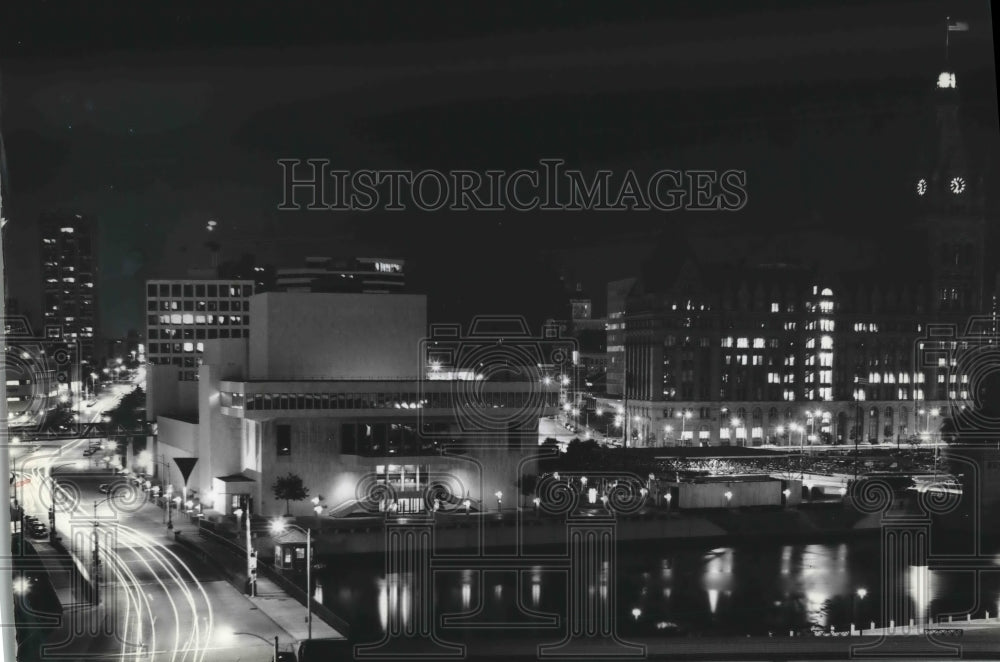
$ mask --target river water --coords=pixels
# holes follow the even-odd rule
[[[881,542],[877,537],[849,542],[814,544],[739,544],[729,547],[689,544],[671,546],[642,543],[620,544],[613,574],[605,565],[600,597],[613,608],[619,634],[654,634],[659,631],[707,635],[787,634],[788,630],[847,629],[851,622],[884,625]],[[477,626],[474,631],[488,637],[499,630],[509,636],[514,627],[546,626],[545,614],[566,615],[567,572],[544,564],[504,570],[436,569],[431,582],[434,616],[475,613],[465,624]],[[415,619],[411,592],[419,590],[410,573],[385,573],[385,559],[372,555],[331,562],[317,577],[324,604],[350,623],[353,634],[362,640],[378,640],[393,616],[406,627]],[[968,570],[933,570],[905,566],[896,571],[903,598],[918,612],[928,616],[973,611],[976,618],[988,610],[994,617],[1000,607],[1000,560],[1000,556],[981,562],[994,569],[976,576]]]

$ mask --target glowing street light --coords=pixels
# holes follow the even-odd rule
[[[857,589],[857,596],[862,600],[866,597],[868,592],[864,587]]]
[[[502,508],[502,499],[503,495],[502,491],[498,490],[495,494],[496,500],[497,498],[497,503],[498,513],[501,512]]]
[[[23,595],[30,591],[31,585],[29,580],[23,576],[20,576],[13,578],[12,585],[14,594]]]
[[[681,440],[685,439],[686,435],[686,421],[692,417],[692,412],[687,410],[683,411],[677,412],[676,417],[681,419],[682,423]]]

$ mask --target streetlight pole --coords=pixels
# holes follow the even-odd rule
[[[253,547],[252,543],[250,510],[249,512],[249,505],[246,512],[245,529],[245,543],[247,554],[248,594],[252,597],[256,597],[256,551]],[[238,518],[242,517],[245,512],[241,509],[237,509],[233,512]]]
[[[279,651],[279,637],[275,634],[273,644],[273,659],[278,661]],[[272,644],[272,642],[256,634],[244,632],[234,632],[233,635],[242,635],[254,637],[270,645]]]

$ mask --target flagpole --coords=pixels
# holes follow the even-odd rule
[[[945,56],[945,64],[949,63],[949,54],[951,25],[950,17],[946,17],[946,33]]]

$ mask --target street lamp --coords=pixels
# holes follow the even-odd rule
[[[863,601],[867,595],[867,591],[864,587],[860,587],[852,596],[852,600],[854,616],[854,620],[860,620],[860,611],[858,603],[854,599],[855,594],[859,600]]]
[[[30,581],[22,575],[21,576],[15,577],[12,582],[12,588],[14,593],[20,595],[24,595],[30,590],[31,586]]]
[[[172,499],[173,507],[170,507],[168,511],[168,529],[171,530],[173,529],[172,518],[172,512],[175,506],[179,510],[182,500],[180,496],[177,496]]]
[[[245,545],[247,552],[247,592],[251,597],[256,596],[256,551],[253,547],[251,532],[251,518],[248,508],[245,523]],[[243,509],[237,508],[232,512],[237,518],[237,523],[244,514]]]
[[[494,494],[497,500],[498,513],[500,513],[502,509],[502,499],[503,495],[502,491],[498,491]]]
[[[97,510],[99,505],[108,502],[112,501],[120,495],[112,493],[107,497],[100,500],[94,500],[93,505],[94,512],[93,523],[93,541],[92,560],[94,568],[94,574],[92,580],[93,594],[93,604],[99,604],[100,568],[100,552],[98,530],[98,519]]]
[[[233,636],[239,635],[255,637],[256,638],[271,646],[272,642],[256,634],[245,632],[231,632]],[[273,660],[279,660],[279,637],[276,635],[273,642]]]
[[[285,521],[284,519],[277,518],[272,520],[270,528],[272,535],[280,535],[290,528],[300,531],[306,535],[307,548],[306,553],[306,582],[307,586],[306,595],[308,630],[307,640],[311,640],[312,636],[312,601],[311,568],[312,564],[311,539],[311,529],[307,528],[303,528]]]
[[[321,496],[316,496],[310,501],[313,505],[313,511],[315,515],[317,528],[321,527],[320,526],[320,516],[323,510],[328,508],[320,503],[325,499]]]

